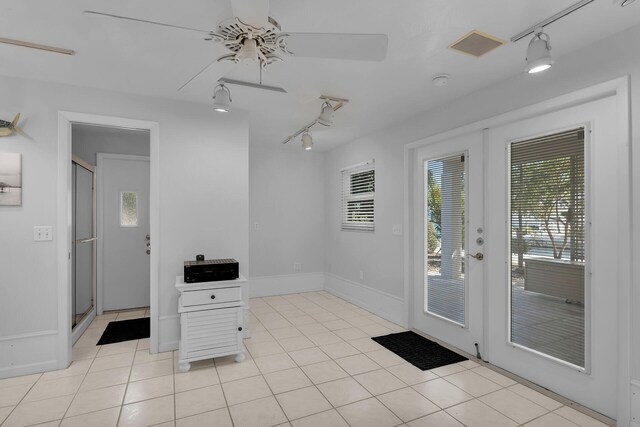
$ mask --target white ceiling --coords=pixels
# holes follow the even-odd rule
[[[382,63],[288,57],[282,68],[320,93],[351,99],[350,103],[336,114],[334,127],[329,128],[315,127],[315,149],[326,150],[513,76],[523,71],[527,39],[500,48],[479,59],[450,51],[445,47],[474,28],[504,40],[572,4],[576,0],[271,0],[271,14],[287,32],[386,33],[390,39],[388,57]],[[73,49],[78,53],[71,57],[0,44],[0,74],[201,103],[211,103],[211,95],[222,68],[216,64],[190,85],[188,93],[177,92],[179,87],[222,52],[220,46],[205,41],[196,33],[86,15],[81,12],[89,9],[208,30],[213,29],[219,21],[231,17],[231,8],[227,0],[109,0],[0,0],[0,36]],[[251,111],[251,143],[278,146],[282,140],[318,115],[322,102],[300,103],[290,95],[232,86],[233,107]],[[546,28],[552,39],[553,54],[560,62],[563,55],[640,23],[640,1],[623,9],[612,5],[612,0],[597,0],[591,4]],[[258,69],[238,64],[224,75],[229,78],[258,81]],[[447,87],[433,87],[430,77],[442,71],[453,76]],[[263,83],[277,85],[264,74]],[[300,142],[291,144],[299,149]]]

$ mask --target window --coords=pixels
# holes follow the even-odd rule
[[[373,159],[369,161],[349,167],[342,170],[342,222],[341,226],[342,230],[368,231],[374,231],[374,205],[375,183],[375,163]]]
[[[584,129],[580,128],[555,134],[512,143],[510,148],[511,224],[511,252],[509,261],[511,272],[511,342],[580,367],[585,367],[585,284],[586,214]]]
[[[123,227],[138,227],[138,213],[137,200],[138,196],[137,192],[129,191],[121,191],[120,196],[120,225]]]

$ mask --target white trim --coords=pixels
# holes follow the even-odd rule
[[[9,378],[26,375],[51,371],[58,369],[58,361],[54,359],[36,363],[17,365],[9,366],[11,367],[0,368],[0,379],[5,378]]]
[[[41,331],[32,333],[19,334],[0,337],[0,342],[11,341],[15,340],[35,338],[47,336],[57,335],[59,331],[55,330],[49,330],[45,331]]]
[[[343,172],[348,170],[357,168],[369,165],[374,165],[375,163],[375,159],[370,159],[370,160],[358,163],[342,168],[340,171]]]
[[[323,290],[325,285],[325,274],[321,272],[319,273],[307,273],[288,275],[266,276],[252,277],[248,279],[250,291],[250,298],[280,295],[306,292],[319,291]]]
[[[72,359],[70,298],[71,286],[70,281],[71,277],[69,257],[71,250],[71,211],[70,207],[71,175],[71,123],[80,123],[122,128],[150,130],[150,164],[151,168],[150,193],[150,233],[155,236],[154,244],[157,249],[152,252],[150,261],[151,269],[150,309],[151,329],[150,351],[155,354],[158,350],[158,337],[159,333],[158,314],[159,306],[158,289],[160,240],[159,183],[159,124],[155,122],[109,116],[63,111],[58,111],[58,203],[57,209],[59,237],[58,246],[58,329],[57,368],[63,369],[69,366]]]
[[[630,154],[631,139],[630,114],[630,77],[626,75],[621,77],[566,94],[503,114],[498,115],[419,140],[404,146],[405,159],[404,206],[404,230],[411,230],[411,213],[413,209],[413,201],[408,195],[412,194],[412,175],[410,169],[415,156],[416,148],[475,132],[512,123],[555,111],[561,110],[611,96],[616,96],[618,111],[618,129],[622,130],[620,137],[628,150],[619,154],[621,158],[618,184],[627,190],[628,196],[625,200],[621,200],[620,215],[617,219],[620,253],[628,253],[629,257],[619,258],[618,269],[620,276],[618,300],[618,361],[617,389],[618,401],[617,420],[619,425],[630,425],[630,389],[628,385],[631,377],[631,335],[632,289],[631,284],[633,279],[631,258],[633,248],[630,236],[632,190],[630,173],[632,160]],[[413,259],[414,255],[412,234],[408,233],[404,243],[405,265],[405,300],[409,300],[413,292],[412,269],[407,258]],[[490,354],[489,341],[485,341],[484,354]]]
[[[180,314],[173,314],[171,315],[160,316],[158,320],[160,326],[161,324],[159,340],[158,351],[162,352],[178,350],[180,338]]]
[[[338,276],[330,273],[325,273],[325,290],[330,293],[348,301],[387,320],[407,328],[404,310],[404,299],[379,290]]]
[[[83,318],[80,323],[75,326],[72,331],[72,345],[76,343],[77,341],[88,328],[91,323],[96,317],[96,312],[95,301],[96,299],[94,294],[94,303],[90,313]],[[94,291],[95,293],[95,285],[94,287]]]
[[[25,375],[58,369],[58,365],[56,343],[58,339],[58,330],[44,330],[46,331],[31,332],[0,337],[0,350],[11,348],[11,365],[0,368],[0,379]],[[38,360],[41,358],[45,360]]]

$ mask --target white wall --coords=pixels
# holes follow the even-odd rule
[[[58,110],[63,110],[159,122],[160,146],[160,231],[161,235],[159,284],[160,348],[175,348],[178,339],[177,292],[173,287],[176,275],[181,274],[183,261],[203,252],[209,257],[235,257],[240,263],[241,274],[248,275],[248,126],[245,113],[217,115],[207,106],[4,77],[0,77],[0,117],[12,117],[18,111],[23,113],[22,127],[31,138],[16,136],[0,140],[0,151],[23,153],[23,207],[0,207],[0,377],[55,368],[57,364],[57,287],[58,267],[57,240],[63,231],[54,229],[54,242],[33,242],[33,225],[57,225]]]
[[[149,131],[134,130],[82,125],[72,125],[72,153],[90,164],[95,165],[97,160],[96,153],[102,153],[150,156],[150,138]]]
[[[322,274],[325,268],[324,255],[325,242],[324,181],[324,153],[284,147],[278,142],[274,147],[263,147],[251,145],[249,152],[250,174],[249,196],[250,200],[250,271],[252,295],[268,295],[287,292],[300,292],[323,287]],[[299,263],[299,270],[294,268],[295,263]]]
[[[403,298],[403,262],[401,242],[390,236],[390,223],[402,221],[403,203],[403,146],[408,143],[471,123],[625,75],[631,75],[632,146],[634,242],[633,261],[634,270],[633,293],[632,352],[631,357],[632,378],[640,379],[640,309],[640,233],[640,129],[640,26],[613,36],[585,49],[557,59],[553,69],[536,76],[521,74],[499,84],[482,90],[431,111],[417,116],[382,132],[362,138],[328,153],[326,161],[327,241],[326,253],[328,274],[356,281],[358,269],[364,270],[365,276],[364,283],[371,288]],[[340,190],[339,168],[375,157],[377,170],[376,203],[376,234],[359,234],[340,231],[338,226]],[[368,292],[367,299],[375,298],[375,292]]]

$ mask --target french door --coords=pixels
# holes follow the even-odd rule
[[[484,238],[483,211],[483,165],[482,132],[473,134],[430,145],[416,151],[414,186],[414,229],[418,238],[414,239],[414,315],[413,324],[415,328],[472,354],[483,347],[483,256]]]
[[[615,100],[611,97],[489,130],[485,144],[486,188],[490,189],[485,200],[486,225],[491,237],[486,249],[486,297],[487,358],[491,363],[611,417],[616,418],[617,340],[617,259],[622,256],[617,243],[617,224],[619,198],[628,196],[618,189],[617,167],[623,147],[618,146]]]

